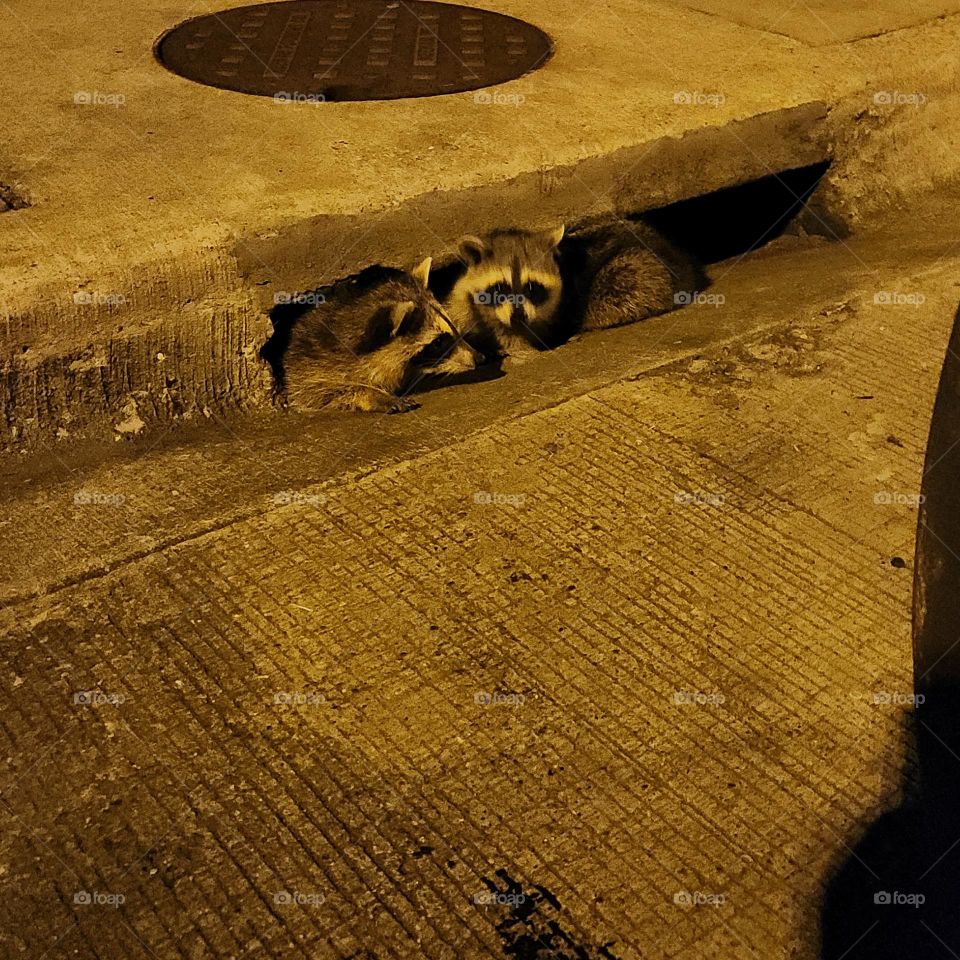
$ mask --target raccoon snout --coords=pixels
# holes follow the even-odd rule
[[[448,357],[445,365],[447,372],[468,372],[485,363],[485,356],[464,341],[460,341]]]

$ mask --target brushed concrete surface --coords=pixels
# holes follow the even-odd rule
[[[908,240],[898,233],[828,247],[784,248],[717,269],[715,313],[728,338],[699,350],[684,310],[638,327],[596,335],[513,370],[502,380],[427,394],[421,412],[348,426],[357,453],[313,443],[317,423],[337,436],[337,418],[297,421],[215,442],[162,446],[140,458],[56,465],[19,480],[6,563],[15,569],[2,626],[0,805],[8,818],[2,849],[0,929],[10,957],[472,958],[513,955],[539,937],[557,957],[815,957],[823,886],[871,818],[900,801],[910,691],[910,570],[925,437],[942,356],[956,304],[958,260],[933,216]],[[56,544],[42,563],[29,556],[43,536]]]
[[[747,4],[732,0],[683,0],[683,6],[764,31],[792,37],[812,46],[828,45],[873,37],[915,26],[960,12],[960,4],[953,0],[928,0],[907,4],[894,0],[874,0],[868,3],[837,3],[832,0],[812,0],[794,4],[760,1]]]

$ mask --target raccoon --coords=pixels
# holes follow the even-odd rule
[[[371,267],[354,277],[314,293],[311,305],[292,320],[282,319],[263,356],[272,364],[280,389],[291,408],[312,411],[323,407],[370,412],[404,412],[417,406],[405,396],[422,378],[471,371],[484,360],[463,338],[428,289],[431,261],[429,257],[411,272],[385,267]]]
[[[557,258],[558,245],[563,235],[563,227],[555,230],[535,232],[518,229],[497,230],[482,238],[473,236],[464,237],[459,243],[458,275],[452,284],[440,293],[443,305],[468,341],[487,355],[515,354],[527,350],[547,349],[557,345],[557,319],[564,287]]]
[[[700,266],[647,223],[605,214],[583,220],[567,231],[562,227],[540,233],[516,228],[495,231],[482,238],[469,236],[460,240],[458,277],[438,290],[438,296],[466,338],[487,353],[552,348],[581,332],[622,325],[674,309],[705,279]]]
[[[566,308],[571,311],[576,332],[596,330],[627,324],[675,309],[689,301],[691,295],[706,283],[706,275],[695,259],[675,246],[643,219],[627,220],[612,214],[601,214],[579,222],[566,233],[560,253],[561,267],[567,288]]]

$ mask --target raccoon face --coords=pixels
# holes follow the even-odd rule
[[[435,374],[467,372],[483,362],[484,358],[464,341],[459,331],[427,288],[431,259],[427,258],[409,274],[392,284],[388,303],[372,317],[357,353],[377,354],[373,361],[384,368],[402,369],[404,383],[416,371]]]
[[[562,280],[557,260],[558,246],[563,236],[564,228],[538,233],[520,230],[498,230],[484,238],[466,237],[460,241],[460,254],[468,269],[454,289],[454,298],[466,299],[473,315],[494,328],[505,329],[531,339],[538,339],[538,332],[547,331],[556,315],[562,295]]]

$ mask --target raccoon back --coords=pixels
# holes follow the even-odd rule
[[[676,247],[653,227],[641,220],[627,220],[608,214],[589,218],[573,226],[561,243],[561,268],[563,272],[568,311],[576,318],[574,324],[581,330],[601,329],[637,321],[678,307],[677,294],[695,291],[704,283],[705,275],[694,259]]]

